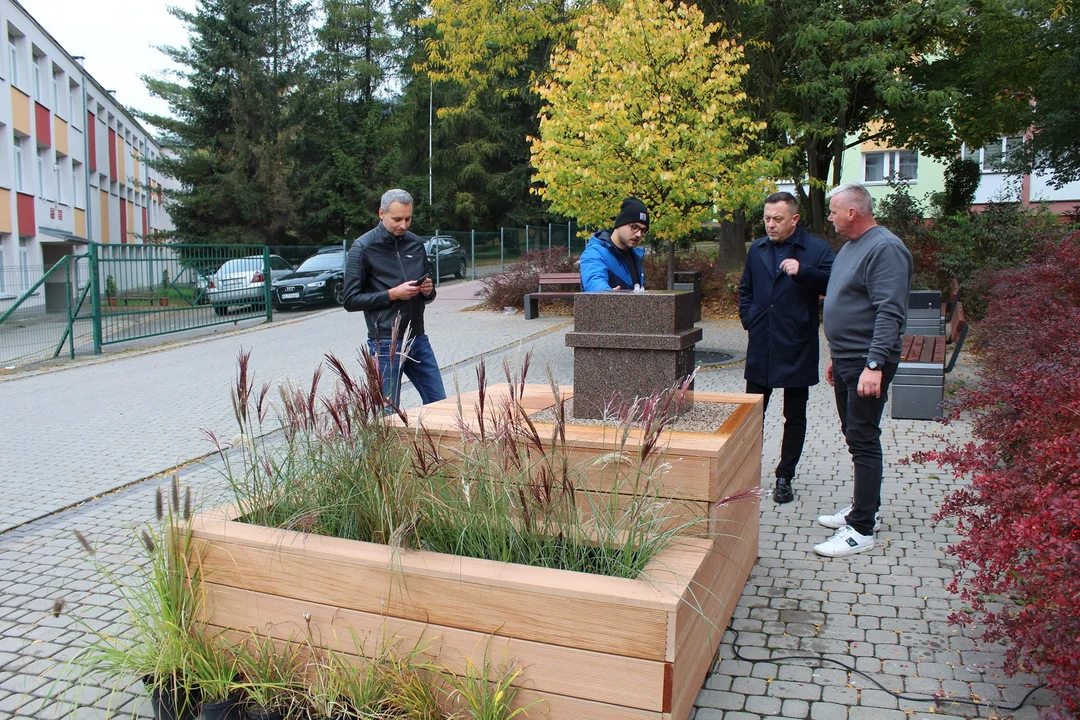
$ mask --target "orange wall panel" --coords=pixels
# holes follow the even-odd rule
[[[11,87],[12,127],[21,134],[25,136],[31,135],[32,131],[32,123],[30,105],[30,98],[15,87]]]
[[[74,234],[82,238],[87,239],[87,228],[86,211],[81,209],[76,208],[74,211]]]
[[[0,189],[0,233],[4,233],[11,234],[13,226],[12,222],[11,201],[11,195],[9,190],[5,189]]]
[[[65,156],[69,155],[68,144],[68,123],[58,117],[54,116],[53,123],[54,146],[57,152]]]
[[[127,237],[126,242],[131,243],[136,242],[136,237],[134,221],[135,220],[134,209],[134,203],[130,202],[126,202],[127,218],[126,226],[127,230]]]
[[[101,233],[100,242],[105,243],[111,243],[109,219],[109,193],[104,190],[99,191],[100,197],[100,215]]]

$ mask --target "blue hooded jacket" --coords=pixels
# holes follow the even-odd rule
[[[610,232],[605,230],[595,233],[589,240],[580,258],[580,272],[583,292],[607,291],[617,286],[625,290],[632,290],[636,284],[644,288],[643,248],[635,247],[630,250],[633,267],[628,267],[620,252],[611,241]]]

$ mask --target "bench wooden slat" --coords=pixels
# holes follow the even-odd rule
[[[931,338],[931,342],[926,342],[924,338],[918,362],[930,363],[933,358],[936,338]]]
[[[525,307],[525,319],[532,319],[538,316],[538,299],[566,299],[571,298],[581,290],[581,281],[579,273],[544,273],[539,275],[538,282],[538,291],[525,295],[524,301]],[[554,286],[572,287],[574,289],[560,291],[544,290],[544,288]]]
[[[932,360],[935,364],[939,363],[944,364],[946,355],[946,340],[944,336],[938,336],[934,338],[933,347]]]

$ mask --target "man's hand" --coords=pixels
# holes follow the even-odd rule
[[[859,379],[857,391],[860,397],[871,397],[880,398],[881,394],[882,378],[883,374],[881,370],[872,370],[868,368],[864,368]]]
[[[830,386],[834,386],[833,362],[831,358],[826,366],[825,373],[825,377],[827,382]]]
[[[787,258],[781,262],[780,267],[781,271],[793,277],[798,274],[800,266],[798,261],[793,258]]]
[[[620,290],[621,288],[620,284],[616,286],[611,288],[611,290]]]
[[[423,283],[419,287],[422,294],[426,297],[430,297],[434,289],[434,285],[432,280],[430,277],[425,279]]]
[[[412,298],[422,290],[426,285],[429,293],[432,285],[430,278],[422,285],[414,285],[412,281],[407,281],[399,285],[389,289],[388,294],[391,301],[407,300]]]

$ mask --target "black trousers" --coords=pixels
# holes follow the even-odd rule
[[[807,421],[806,411],[809,394],[809,387],[784,388],[784,400],[783,404],[784,424],[780,461],[776,468],[776,477],[794,478],[805,440]],[[756,384],[748,380],[746,384],[746,393],[764,394],[764,409],[767,410],[773,388]]]
[[[860,534],[873,535],[874,516],[879,511],[883,468],[880,422],[887,399],[887,390],[897,370],[897,363],[886,363],[883,368],[881,397],[860,397],[857,390],[860,375],[865,367],[866,359],[833,359],[834,391],[842,431],[847,442],[854,467],[854,480],[853,511],[847,515],[847,523]]]

